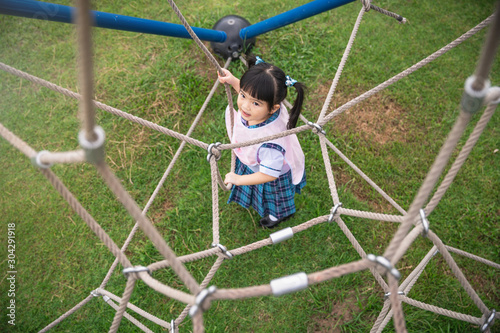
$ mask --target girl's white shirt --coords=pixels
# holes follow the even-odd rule
[[[284,159],[279,157],[284,155],[279,150],[262,148],[263,143],[234,149],[235,153],[242,163],[248,166],[255,172],[259,171],[272,176],[276,177],[287,172],[290,168],[292,172],[292,180],[295,185],[299,184],[303,177],[305,169],[305,157],[296,135],[294,134],[288,136],[264,142],[271,143],[279,145],[285,150]],[[226,109],[226,126],[228,134],[233,144],[262,138],[276,134],[285,131],[289,117],[288,112],[285,106],[281,103],[280,108],[280,114],[277,119],[265,125],[254,128],[249,128],[243,125],[241,114],[239,110],[234,112],[234,124],[232,137],[230,136],[231,130],[229,105]],[[266,165],[261,165],[259,161],[267,161]],[[282,164],[280,168],[276,165],[276,161]],[[279,174],[276,173],[279,169]]]

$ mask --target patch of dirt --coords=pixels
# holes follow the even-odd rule
[[[381,145],[391,142],[408,142],[408,121],[404,109],[392,99],[381,94],[377,94],[354,106],[330,121],[337,133],[359,133],[366,140],[370,142],[375,142]],[[311,92],[311,96],[316,96],[316,98],[309,100],[315,115],[319,115],[325,99],[331,86],[325,84],[320,86],[317,90]],[[357,94],[350,94],[346,96],[337,91],[334,95],[327,114],[348,102],[358,96]]]
[[[343,324],[349,322],[354,318],[354,314],[356,314],[361,311],[357,297],[357,293],[353,291],[342,300],[335,301],[332,306],[333,310],[328,316],[320,315],[313,317],[314,322],[316,323],[312,330],[307,332],[322,333],[337,333],[342,332],[341,328]]]

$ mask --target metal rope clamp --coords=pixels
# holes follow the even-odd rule
[[[384,294],[384,300],[388,299],[390,297],[391,293],[392,292],[388,292]],[[398,290],[397,295],[405,296],[405,292],[401,291],[399,291]]]
[[[175,325],[175,321],[173,318],[170,323],[170,331],[171,333],[175,333],[176,326]]]
[[[424,209],[420,209],[420,212],[421,222],[423,226],[422,236],[425,237],[427,237],[429,230],[429,222],[426,217],[426,213],[425,213]]]
[[[207,162],[211,162],[210,161],[211,158],[214,154],[215,156],[217,162],[221,157],[220,151],[217,148],[222,144],[219,142],[215,142],[217,143],[212,143],[208,146],[207,151],[208,151],[207,158]],[[215,154],[212,152],[212,148],[216,148],[217,149],[218,153],[219,154]]]
[[[151,272],[149,268],[148,267],[140,266],[136,266],[132,267],[124,268],[123,271],[122,271],[126,278],[128,278],[130,273],[148,272],[150,276],[151,274]]]
[[[89,293],[94,297],[99,297],[103,295],[99,293],[98,294],[97,289],[95,290],[93,290]]]
[[[341,204],[340,202],[334,206],[331,210],[331,212],[329,216],[328,221],[330,223],[332,222],[336,213],[338,209],[338,208],[342,206],[342,202]]]
[[[196,297],[195,300],[195,304],[191,307],[189,311],[189,316],[194,317],[200,308],[203,312],[209,308],[203,308],[203,304],[208,296],[212,295],[216,290],[216,286],[211,286],[207,289],[203,289]]]
[[[50,152],[46,150],[41,150],[43,151],[39,151],[35,156],[34,155],[31,159],[32,164],[42,169],[46,169],[50,168],[53,164],[49,163],[49,164],[42,163],[41,160],[41,155],[48,153]]]
[[[496,313],[496,310],[494,309],[492,309],[492,311],[481,327],[480,330],[480,332],[486,332],[489,328],[494,322],[495,317]]]
[[[105,152],[104,154],[105,132],[101,126],[94,127],[94,132],[97,136],[96,140],[92,142],[88,141],[86,137],[85,131],[80,131],[78,135],[79,144],[85,152],[86,160],[94,164],[99,163],[104,160]]]
[[[233,255],[228,251],[226,247],[219,243],[215,244],[216,243],[212,243],[211,246],[214,247],[218,247],[224,255],[226,255],[228,259],[232,259],[233,257]]]
[[[312,127],[313,127],[313,132],[315,128],[315,131],[316,129],[315,133],[320,133],[324,135],[326,135],[326,133],[320,125],[316,123],[314,123],[310,121],[308,121],[307,124],[308,125]]]
[[[393,267],[389,260],[384,257],[380,256],[376,256],[372,254],[369,254],[365,257],[369,260],[375,263],[380,265],[388,271],[392,276],[398,280],[402,277],[400,273],[397,269]]]

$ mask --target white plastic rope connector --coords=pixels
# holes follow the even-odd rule
[[[380,256],[376,256],[372,254],[369,254],[365,257],[369,260],[381,266],[386,269],[386,271],[392,275],[392,276],[398,280],[402,277],[399,271],[395,268],[392,265],[388,259],[384,257]]]
[[[91,142],[87,140],[85,133],[83,130],[79,132],[78,137],[79,143],[81,147],[85,152],[86,160],[91,163],[97,164],[104,160],[104,153],[105,133],[102,127],[97,126],[93,128],[97,138],[95,141]]]
[[[271,240],[273,244],[276,244],[286,240],[292,238],[294,234],[292,228],[290,227],[288,227],[276,232],[275,232],[270,235]]]
[[[493,104],[500,104],[500,87],[496,86],[490,88],[486,97],[484,100],[484,104],[486,105]]]
[[[39,152],[36,155],[31,158],[31,161],[33,165],[42,169],[46,169],[50,168],[53,164],[46,164],[41,162],[41,155],[48,153],[50,152],[46,150],[44,150]]]
[[[476,113],[480,109],[483,104],[483,101],[487,94],[490,87],[490,81],[485,79],[484,85],[482,90],[478,91],[474,90],[472,86],[476,79],[474,75],[466,79],[464,86],[464,92],[462,96],[461,102],[461,106],[463,111],[469,113]]]
[[[302,272],[276,279],[272,280],[270,283],[273,295],[275,296],[279,296],[290,293],[302,290],[308,288],[308,278],[306,273]]]
[[[195,316],[197,312],[201,309],[203,311],[207,310],[209,308],[203,308],[203,304],[207,297],[211,295],[216,291],[216,287],[211,285],[208,289],[204,289],[196,296],[195,300],[195,304],[190,308],[189,313],[191,317]]]

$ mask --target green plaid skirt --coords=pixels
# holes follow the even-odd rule
[[[246,208],[252,206],[258,213],[262,217],[272,215],[279,219],[286,217],[296,212],[294,200],[295,193],[300,193],[302,188],[306,185],[306,177],[305,173],[300,183],[296,185],[293,184],[292,179],[291,170],[273,181],[257,185],[253,185],[233,186],[228,202],[229,203],[233,201]],[[235,173],[239,175],[244,175],[253,174],[252,170],[237,158],[236,161]]]

